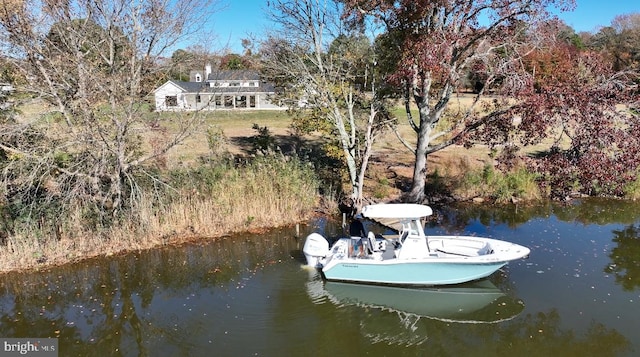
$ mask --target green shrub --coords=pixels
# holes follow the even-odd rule
[[[541,195],[537,182],[538,176],[534,173],[530,172],[524,168],[517,168],[510,172],[504,173],[498,171],[491,165],[486,165],[480,170],[468,171],[458,186],[462,196],[469,197],[481,197],[490,198],[497,202],[504,203],[515,199],[530,200],[539,199]]]
[[[636,199],[640,199],[640,175],[636,176],[636,180],[628,184],[624,187],[625,198],[636,200]]]

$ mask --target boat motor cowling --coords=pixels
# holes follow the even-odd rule
[[[329,242],[321,235],[317,233],[312,233],[307,236],[303,249],[303,252],[306,258],[308,266],[318,267],[320,265],[320,260],[324,258],[328,255],[329,251]]]

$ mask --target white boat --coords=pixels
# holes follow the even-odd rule
[[[520,259],[529,255],[530,249],[521,245],[489,238],[470,236],[429,236],[425,235],[421,219],[432,214],[432,210],[429,206],[416,204],[376,204],[363,207],[362,215],[366,218],[377,220],[396,220],[399,226],[398,235],[394,237],[375,236],[371,231],[366,238],[352,237],[340,238],[331,246],[326,238],[316,232],[307,236],[303,249],[308,264],[319,268],[326,280],[391,285],[427,286],[457,284],[477,280],[487,277],[511,261]]]

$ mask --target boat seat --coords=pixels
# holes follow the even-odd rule
[[[386,239],[382,239],[378,240],[373,232],[369,232],[367,236],[368,246],[370,247],[371,253],[376,252],[383,252],[387,250],[387,243]]]
[[[383,238],[384,239],[377,239],[376,235],[372,232],[369,232],[365,241],[368,255],[372,256],[375,260],[382,260],[389,259],[394,257],[394,250],[387,250],[387,240]]]
[[[403,243],[408,236],[409,235],[409,231],[406,230],[402,232],[399,240],[401,244],[402,243]]]
[[[486,243],[479,249],[471,247],[457,246],[444,246],[444,244],[440,247],[435,247],[435,251],[447,254],[462,256],[471,257],[485,255],[493,253],[493,251],[488,243]]]
[[[370,231],[367,236],[370,248],[372,252],[378,251],[377,247],[376,242],[375,234],[374,233]]]
[[[445,253],[445,254],[469,257],[477,256],[478,254],[473,252],[470,250],[466,250],[464,251],[458,248],[454,249],[448,248],[450,249],[444,248],[435,248],[436,252]]]

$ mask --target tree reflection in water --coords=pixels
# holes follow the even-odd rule
[[[622,286],[625,291],[632,291],[636,289],[640,286],[640,229],[633,225],[630,225],[621,230],[613,230],[614,237],[612,241],[617,244],[611,251],[609,255],[612,263],[603,270],[607,273],[614,274],[616,282]]]

